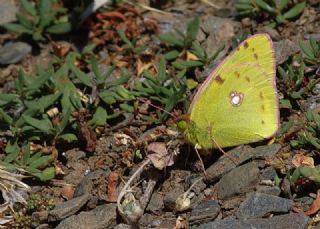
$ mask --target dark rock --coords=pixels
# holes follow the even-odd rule
[[[285,213],[289,211],[292,207],[293,206],[293,202],[291,200],[271,195],[260,193],[251,193],[247,198],[247,199],[242,202],[236,214],[237,217],[243,219],[252,218],[256,218],[265,216],[270,213]]]
[[[3,0],[1,1],[0,2],[0,16],[1,14],[0,21],[0,25],[6,24],[7,23],[12,22],[16,20],[16,14],[18,11],[18,10],[14,2],[14,0]]]
[[[217,220],[209,223],[203,224],[198,227],[200,229],[246,229],[250,228],[265,229],[282,229],[286,228],[295,229],[306,229],[308,225],[309,217],[294,213],[296,214],[290,214],[275,216],[271,218],[261,219],[251,219],[245,220],[229,219]]]
[[[300,51],[300,49],[298,45],[288,39],[277,42],[274,42],[274,48],[276,56],[276,62],[278,65],[283,63],[291,56],[296,53]]]
[[[23,58],[31,52],[32,48],[29,44],[22,42],[9,42],[4,45],[4,46],[0,48],[0,63],[1,65],[5,65],[12,64],[20,62]]]
[[[221,208],[217,201],[213,200],[209,200],[202,203],[192,210],[189,220],[190,224],[195,224],[207,222],[216,218],[219,213]]]
[[[156,192],[154,193],[153,193],[149,202],[146,209],[147,211],[156,212],[162,210],[162,209],[164,206],[163,196],[160,194]]]
[[[220,180],[217,185],[217,190],[218,198],[221,199],[227,199],[235,195],[240,194],[246,193],[248,191],[253,190],[253,188],[257,185],[259,176],[259,170],[256,163],[255,162],[251,162],[234,169],[227,174],[223,176]]]
[[[131,226],[126,224],[119,224],[115,226],[114,229],[131,229]]]
[[[53,210],[49,211],[49,216],[48,218],[49,222],[56,221],[63,219],[69,216],[75,214],[78,210],[79,212],[80,208],[84,206],[90,198],[90,195],[88,194],[83,194],[85,195],[74,198],[56,206],[55,207]]]
[[[214,182],[221,178],[221,176],[233,169],[238,165],[250,159],[270,159],[274,157],[280,149],[282,145],[276,144],[272,144],[274,145],[261,146],[254,148],[247,145],[240,146],[227,152],[229,156],[225,155],[221,156],[218,161],[210,166],[206,171],[206,175],[205,182],[210,183]],[[236,163],[230,159],[230,157],[237,159]]]
[[[261,171],[260,180],[271,180],[273,181],[277,175],[276,170],[272,167],[267,167],[267,168]]]
[[[60,224],[55,228],[58,229],[109,229],[114,228],[116,224],[116,205],[114,204],[107,204],[105,205],[101,205],[90,211],[82,212],[78,215],[74,215],[60,222]]]
[[[48,211],[44,211],[46,210],[38,212],[33,212],[32,215],[32,220],[35,222],[46,222],[48,218]]]
[[[260,193],[263,193],[276,196],[279,196],[281,192],[281,189],[279,187],[275,186],[271,186],[259,185],[258,187],[257,185],[256,191]]]
[[[270,145],[267,145],[259,146],[255,148],[253,148],[253,158],[256,159],[256,158],[261,159],[270,159],[274,158],[281,148],[281,145],[279,144],[274,144]]]
[[[146,213],[141,217],[140,221],[140,225],[144,227],[141,228],[173,228],[175,227],[176,219],[175,215],[174,215],[171,213],[165,213],[161,215],[161,217],[154,215]]]
[[[48,224],[42,224],[38,226],[37,225],[36,229],[49,229],[50,228]]]
[[[169,210],[175,210],[176,201],[179,196],[184,193],[184,189],[181,184],[180,186],[179,183],[176,187],[167,193],[166,192],[165,196],[163,200],[164,202],[164,207]]]
[[[206,188],[206,184],[204,183],[203,179],[202,179],[197,175],[192,174],[192,175],[186,177],[185,181],[186,187],[185,185],[185,190],[189,189],[192,185],[194,185],[192,189],[193,192],[197,195],[198,195]]]

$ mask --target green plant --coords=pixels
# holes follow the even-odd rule
[[[131,51],[136,54],[139,54],[146,50],[148,48],[145,46],[136,46],[136,42],[135,40],[131,41],[126,37],[124,30],[119,30],[118,33],[121,40],[124,43],[123,48],[126,50]]]
[[[305,88],[301,86],[305,78],[304,72],[305,68],[305,64],[302,62],[299,67],[293,67],[292,64],[285,64],[282,66],[278,66],[279,77],[281,81],[285,86],[286,89],[284,98],[280,100],[280,107],[285,108],[292,108],[292,101],[294,101],[301,98],[305,91]]]
[[[320,42],[315,40],[315,39],[310,38],[312,39],[305,41],[301,41],[299,44],[302,51],[304,55],[304,61],[309,65],[315,65],[320,64]]]
[[[176,47],[180,49],[188,48],[192,45],[193,41],[195,41],[200,28],[200,21],[199,17],[195,17],[193,20],[188,23],[187,28],[185,32],[178,30],[180,29],[175,29],[176,33],[175,35],[171,34],[161,34],[158,36],[160,40],[168,44],[168,45]]]
[[[313,147],[317,149],[320,149],[320,139],[319,141],[320,135],[320,114],[317,112],[312,110],[308,110],[305,116],[304,124],[302,129],[297,133],[297,138],[293,140],[290,141],[290,145],[295,148],[300,148],[300,147],[308,145]]]
[[[254,16],[256,17],[264,15],[262,14],[267,14],[269,18],[273,21],[269,26],[274,27],[277,25],[284,23],[295,18],[301,14],[306,6],[306,2],[297,3],[299,4],[294,4],[293,1],[287,0],[275,1],[277,0],[237,0],[235,6],[240,16]]]
[[[2,26],[9,31],[14,32],[20,34],[25,34],[29,35],[36,41],[41,40],[45,40],[45,34],[62,34],[67,33],[71,31],[72,27],[67,15],[67,9],[66,9],[59,5],[57,0],[40,0],[38,4],[35,6],[28,0],[20,0],[22,11],[16,14],[17,22],[15,23],[8,23]]]
[[[177,74],[176,78],[171,77],[166,70],[166,59],[162,56],[159,61],[158,72],[154,77],[149,71],[145,71],[142,79],[135,82],[134,92],[135,96],[144,97],[161,104],[164,105],[164,110],[169,112],[180,102],[185,100],[186,93],[185,74]],[[167,113],[161,113],[161,111],[157,110],[158,116],[162,121],[167,117]],[[149,117],[144,116],[146,120]],[[180,73],[185,73],[184,71]]]

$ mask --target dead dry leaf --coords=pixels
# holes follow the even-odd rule
[[[303,212],[305,215],[309,216],[317,213],[320,209],[320,190],[318,190],[317,193],[317,195],[310,207],[307,211]]]
[[[292,164],[297,168],[301,166],[307,166],[313,168],[314,168],[314,159],[312,157],[306,156],[301,153],[297,153],[299,154],[295,154],[292,160]]]
[[[119,176],[118,172],[114,171],[113,171],[109,174],[108,178],[107,195],[107,201],[110,202],[117,202],[118,193],[117,192],[117,188]]]
[[[170,166],[174,164],[173,157],[167,150],[167,147],[165,143],[159,142],[153,142],[148,145],[147,148],[148,155],[147,156],[151,161],[156,168],[160,170],[161,170],[167,166]]]

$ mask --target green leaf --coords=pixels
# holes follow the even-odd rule
[[[99,106],[96,110],[92,118],[89,122],[89,126],[90,125],[94,127],[99,126],[104,126],[106,123],[108,115],[105,109]]]
[[[297,17],[299,15],[304,11],[306,4],[307,3],[304,2],[300,3],[296,5],[288,11],[282,15],[286,19],[291,19]]]
[[[92,70],[95,75],[96,79],[96,81],[98,85],[104,83],[105,79],[105,76],[102,75],[99,69],[97,60],[94,55],[91,59],[90,62]]]
[[[40,28],[44,28],[52,23],[55,15],[55,11],[53,10],[52,9],[51,0],[40,0],[39,10],[40,12],[40,21],[39,26]]]
[[[5,150],[5,151],[7,155],[4,161],[8,163],[12,162],[12,161],[16,160],[20,152],[20,149],[18,145],[17,141],[13,140],[10,140],[7,144]]]
[[[291,109],[292,107],[291,102],[290,101],[285,99],[281,99],[280,102],[280,108],[284,108]]]
[[[177,46],[183,48],[184,46],[184,44],[183,40],[181,40],[176,38],[171,34],[160,34],[158,37],[160,40],[168,44],[173,46]]]
[[[128,48],[133,49],[134,47],[133,43],[126,37],[125,32],[125,31],[121,29],[121,30],[118,31],[119,36],[122,41],[126,44]]]
[[[34,6],[27,0],[20,0],[21,5],[24,10],[29,14],[32,16],[35,16],[33,17],[37,16],[37,12]]]
[[[17,12],[16,17],[19,23],[25,27],[26,29],[31,30],[32,30],[34,25],[33,26],[33,22],[29,20],[25,17],[22,15],[18,13]]]
[[[313,58],[311,59],[315,58],[314,52],[313,51],[311,47],[309,42],[307,41],[303,41],[299,42],[300,49],[302,50],[304,54],[310,58]]]
[[[21,164],[23,165],[27,165],[28,162],[30,158],[30,144],[31,143],[27,142],[23,144],[22,149],[22,155]]]
[[[61,92],[57,92],[57,93],[44,96],[40,97],[39,99],[35,99],[31,101],[24,101],[25,104],[28,109],[31,109],[37,112],[44,113],[49,106],[54,105],[54,104],[61,95]]]
[[[29,116],[23,114],[22,116],[26,123],[32,126],[37,129],[46,134],[52,134],[53,130],[53,127],[51,121],[47,119],[43,119],[41,120],[33,118]]]
[[[21,34],[23,33],[32,34],[32,31],[19,24],[13,23],[8,23],[3,25],[2,25],[5,29],[11,32],[13,32]]]
[[[104,91],[102,92],[101,93],[100,91],[99,96],[105,103],[110,105],[116,103],[116,99],[114,97],[114,93],[109,91]]]
[[[275,2],[279,3],[278,7],[280,11],[281,11],[288,6],[288,5],[290,1],[291,0],[280,0],[282,1],[277,1]]]
[[[32,160],[32,161],[29,165],[29,167],[38,169],[41,168],[45,167],[53,160],[53,156],[51,155],[44,155],[46,156],[41,156],[41,157],[34,160],[35,159],[31,158],[30,161]]]
[[[38,174],[36,175],[41,181],[45,181],[52,180],[55,176],[55,169],[54,167],[51,167],[47,168],[40,173],[36,173]]]
[[[258,7],[268,12],[273,14],[277,13],[276,9],[275,9],[268,4],[262,0],[255,0],[256,3]]]
[[[10,103],[17,103],[18,101],[18,96],[17,94],[7,93],[9,94],[4,94],[0,93],[0,105],[1,107]]]
[[[46,30],[46,32],[54,34],[63,34],[71,32],[72,28],[72,26],[70,22],[65,22],[63,23],[58,24],[48,27]]]
[[[68,65],[70,69],[81,82],[85,85],[91,88],[93,87],[93,85],[90,78],[89,79],[88,75],[83,72],[78,68],[75,65],[74,67],[74,63],[73,60],[69,60],[71,61],[68,61]]]
[[[188,23],[187,28],[186,37],[188,41],[189,39],[189,42],[191,42],[196,39],[198,33],[200,28],[200,19],[197,15],[192,21]]]
[[[119,105],[122,110],[129,113],[133,113],[134,111],[134,107],[129,105],[125,103],[123,103]]]
[[[69,109],[65,111],[63,115],[63,117],[61,121],[56,128],[56,135],[60,135],[66,127],[69,122],[69,119],[71,115],[71,109]]]
[[[164,54],[163,56],[165,59],[166,60],[173,60],[177,58],[180,54],[177,50],[174,50],[170,51]]]
[[[0,120],[2,123],[2,124],[4,123],[8,125],[10,125],[14,122],[13,121],[12,117],[7,114],[1,107],[0,109]]]
[[[281,136],[282,135],[288,132],[293,125],[294,124],[293,120],[288,120],[290,121],[283,123],[285,124],[282,124],[280,132]]]
[[[78,141],[78,139],[76,135],[71,133],[68,133],[60,135],[56,138],[59,139],[61,139],[69,143]]]
[[[178,60],[172,63],[174,67],[175,67],[179,69],[189,68],[203,66],[203,63],[199,61],[190,61]]]

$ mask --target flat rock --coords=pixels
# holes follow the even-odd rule
[[[162,210],[162,209],[164,206],[163,196],[160,194],[156,192],[154,193],[153,193],[149,202],[146,209],[148,211],[154,212]]]
[[[306,229],[308,225],[309,217],[300,214],[294,213],[295,214],[290,214],[275,216],[271,218],[255,219],[249,219],[245,220],[241,219],[237,220],[238,219],[229,219],[217,220],[209,223],[203,224],[198,227],[200,229],[246,229],[250,228],[265,229],[282,229],[286,228],[295,229]]]
[[[190,224],[194,224],[207,222],[216,218],[218,215],[221,209],[219,204],[218,201],[214,200],[210,200],[202,203],[192,210],[189,220]]]
[[[23,58],[31,52],[32,48],[29,44],[22,42],[9,42],[0,48],[0,63],[1,65],[5,65],[12,64],[20,62]]]
[[[56,228],[57,229],[109,229],[114,228],[116,224],[116,205],[114,204],[107,204],[105,205],[101,205],[90,211],[82,212],[80,214],[71,216],[68,218],[63,220]]]
[[[169,210],[175,210],[176,201],[179,196],[184,193],[184,189],[182,185],[177,185],[176,187],[167,193],[165,195],[163,200],[164,202],[164,207]]]
[[[206,171],[206,175],[205,182],[208,183],[212,183],[220,179],[223,175],[227,173],[238,165],[250,159],[269,159],[275,156],[282,146],[278,144],[275,144],[266,146],[261,146],[254,148],[247,145],[237,147],[227,152],[228,156],[224,155],[220,157],[218,161],[210,166]],[[237,164],[229,158],[231,156],[237,160]]]
[[[300,50],[299,46],[295,43],[287,39],[284,40],[276,42],[274,42],[274,47],[276,59],[277,64],[281,64],[285,62],[289,57],[296,53],[300,51]]]
[[[260,185],[256,187],[256,191],[260,193],[263,193],[276,196],[279,196],[281,192],[281,189],[279,187],[275,186],[270,186]]]
[[[0,25],[6,24],[7,23],[12,22],[16,20],[16,14],[18,11],[18,10],[14,2],[14,0],[1,0],[0,3],[0,16],[1,14],[0,21]]]
[[[217,184],[217,190],[218,198],[221,199],[227,199],[236,195],[245,193],[248,191],[253,190],[253,188],[257,185],[259,177],[259,170],[257,166],[257,163],[253,162],[252,162],[245,164],[232,170],[221,178],[219,182]]]
[[[84,195],[74,198],[56,206],[53,210],[49,211],[48,221],[51,222],[60,220],[65,218],[76,213],[76,212],[80,210],[80,208],[84,206],[90,198],[90,195],[88,194],[84,194]]]
[[[257,218],[265,216],[270,213],[287,213],[292,208],[293,204],[291,200],[275,196],[262,193],[254,192],[256,193],[252,193],[241,203],[239,208],[236,213],[237,218],[243,219],[252,218]]]

